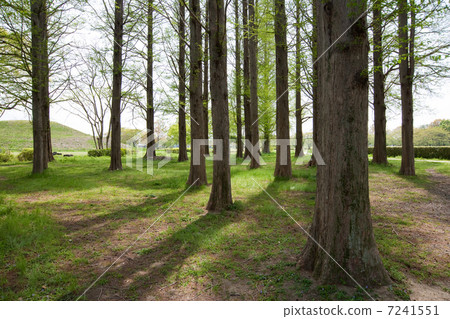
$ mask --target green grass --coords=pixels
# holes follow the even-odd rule
[[[19,153],[23,148],[32,148],[32,126],[30,121],[0,121],[0,136],[2,137],[0,141],[0,149],[4,149]],[[85,150],[94,148],[92,138],[88,135],[76,130],[58,123],[52,121],[51,125],[52,141],[53,151],[60,151]]]
[[[96,299],[103,289],[115,288],[123,297],[131,300],[143,298],[147,294],[164,299],[165,286],[175,287],[179,291],[214,294],[215,298],[227,300],[232,298],[264,300],[287,300],[309,298],[320,300],[358,300],[366,298],[356,288],[353,292],[343,291],[335,286],[314,286],[314,282],[300,274],[294,265],[307,238],[302,232],[255,183],[253,179],[272,195],[298,222],[307,227],[312,220],[315,198],[316,168],[294,167],[292,180],[278,180],[273,177],[275,155],[264,155],[267,165],[257,170],[238,165],[231,168],[234,205],[230,211],[214,214],[206,214],[205,209],[211,186],[190,189],[182,198],[178,199],[185,190],[190,164],[172,161],[152,176],[125,166],[122,172],[108,172],[109,158],[90,158],[86,156],[57,159],[42,176],[31,176],[29,164],[0,167],[0,275],[1,281],[0,300],[55,300],[74,299],[161,214],[169,209],[154,226],[106,276],[101,279],[86,298]],[[426,252],[419,251],[383,226],[387,224],[405,228],[416,227],[413,216],[393,216],[382,213],[374,214],[375,236],[386,267],[398,285],[404,284],[407,273],[419,277],[437,274],[441,270],[421,261]],[[397,175],[399,162],[389,166],[370,165],[371,182],[380,174],[392,177],[394,182],[403,182],[422,188],[430,186],[426,169],[432,167],[441,172],[449,171],[446,163],[417,163],[418,177],[406,178]],[[212,161],[207,161],[208,182],[212,180]],[[241,287],[240,291],[229,290],[230,283]],[[405,289],[396,287],[400,299]]]

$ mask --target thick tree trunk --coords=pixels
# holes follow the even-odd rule
[[[31,2],[31,19],[32,41],[31,48],[32,70],[32,104],[33,126],[33,174],[42,174],[48,167],[49,153],[49,143],[48,139],[49,135],[49,123],[47,117],[49,106],[49,77],[48,54],[47,11],[47,5],[45,0],[36,0]]]
[[[256,149],[251,156],[250,168],[253,169],[261,167],[259,159],[260,155],[258,113],[258,95],[257,88],[258,84],[257,67],[257,33],[255,7],[255,0],[250,0],[248,5],[249,37],[248,51],[249,55],[249,73],[250,95],[250,122],[251,140],[252,148],[256,148]]]
[[[239,16],[239,0],[234,0],[235,12],[235,28],[236,62],[235,79],[236,77],[236,115],[237,137],[237,151],[236,158],[243,158],[243,152],[242,129],[242,101],[241,97],[242,93],[241,76],[241,50]]]
[[[313,14],[312,39],[312,49],[313,71],[313,77],[312,90],[313,98],[312,96],[313,108],[313,141],[316,146],[318,142],[318,123],[319,111],[318,113],[319,105],[318,100],[319,100],[318,77],[318,64],[317,60],[318,56],[317,48],[318,26],[318,7],[322,3],[313,0],[312,7]],[[308,166],[316,166],[316,160],[313,154]]]
[[[155,143],[156,136],[154,135],[155,131],[154,114],[153,84],[153,0],[148,0],[148,18],[147,25],[148,29],[147,40],[147,86],[146,90],[147,98],[146,121],[147,127],[147,149],[145,157],[148,159],[152,159],[156,156]]]
[[[203,86],[203,104],[204,126],[204,139],[207,140],[209,139],[209,111],[208,107],[209,99],[209,58],[208,54],[209,48],[209,37],[208,32],[205,32],[204,39],[204,72],[203,79],[204,77]],[[206,28],[208,29],[209,19],[209,9],[208,4],[205,9],[206,10],[205,19]],[[210,154],[209,149],[209,141],[205,147],[205,154],[208,155]]]
[[[326,166],[317,166],[317,191],[315,213],[310,233],[315,240],[309,239],[302,253],[299,265],[313,272],[315,277],[321,282],[329,284],[346,282],[352,283],[351,279],[340,267],[344,268],[359,284],[372,286],[390,283],[389,276],[384,268],[375,243],[370,212],[368,174],[367,140],[368,128],[368,44],[366,18],[361,18],[346,34],[345,31],[365,9],[366,5],[365,1],[351,2],[347,0],[338,0],[324,5],[318,5],[318,52],[324,52],[339,37],[343,34],[338,46],[326,53],[318,63],[319,67],[318,89],[321,93],[319,97],[318,146],[325,162]]]
[[[189,185],[202,185],[207,184],[207,180],[204,153],[204,147],[200,147],[198,150],[193,148],[195,143],[204,138],[204,119],[202,95],[202,55],[201,51],[202,43],[202,39],[201,26],[199,21],[200,17],[200,7],[199,0],[190,0],[190,64],[191,68],[190,77],[190,97],[191,119],[191,160],[189,177],[187,183]],[[196,157],[195,151],[199,151],[199,163],[195,163],[194,160]]]
[[[398,4],[399,10],[399,41],[400,45],[399,50],[399,55],[401,60],[400,65],[401,105],[402,103],[402,156],[400,174],[411,176],[415,175],[414,147],[413,140],[413,88],[414,66],[414,17],[414,9],[412,9],[411,16],[411,36],[408,36],[408,5],[407,0],[399,0]]]
[[[270,149],[270,136],[265,134],[264,135],[263,152],[265,154],[270,154],[271,150]]]
[[[215,159],[213,163],[213,179],[211,193],[207,209],[213,211],[220,211],[228,208],[232,203],[231,180],[229,161],[230,160],[229,129],[228,97],[227,78],[227,56],[226,17],[224,0],[209,0],[210,27],[211,41],[210,49],[211,65],[211,87],[212,109],[213,135],[214,140],[222,141],[223,145],[223,156]]]
[[[296,76],[295,102],[296,134],[296,138],[295,157],[299,157],[301,155],[303,144],[303,119],[302,115],[301,92],[301,78],[300,80],[301,72],[301,48],[300,25],[300,0],[296,0],[296,61],[295,78]]]
[[[183,162],[188,160],[186,138],[187,140],[186,127],[186,79],[185,58],[186,54],[185,49],[185,8],[185,4],[184,0],[180,0],[179,5],[180,12],[179,21],[179,58],[178,62],[179,74],[179,109],[178,113],[179,143],[179,147],[178,162]]]
[[[275,33],[276,55],[276,92],[277,96],[276,109],[276,125],[277,139],[280,143],[276,146],[276,162],[274,176],[279,177],[290,178],[292,175],[290,148],[289,119],[289,95],[286,91],[288,90],[288,77],[287,46],[286,33],[287,23],[285,7],[285,0],[275,0]]]
[[[121,151],[121,98],[122,76],[122,54],[123,32],[123,0],[115,0],[115,13],[114,36],[113,68],[113,82],[112,97],[111,120],[111,163],[109,169],[113,171],[118,170],[122,170]]]
[[[251,127],[250,104],[250,72],[249,49],[249,35],[248,12],[248,0],[243,0],[243,15],[242,19],[243,23],[243,70],[244,97],[243,101],[244,111],[244,133],[246,141],[251,141]],[[244,158],[247,158],[249,155],[249,149],[245,146],[244,153]]]
[[[385,78],[383,68],[383,58],[382,33],[381,0],[377,0],[373,7],[373,48],[374,70],[374,116],[375,136],[373,156],[373,162],[380,164],[387,164],[386,137],[386,116],[385,93]]]

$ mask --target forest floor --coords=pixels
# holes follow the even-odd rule
[[[273,176],[275,155],[266,155],[267,166],[251,171],[242,165],[232,166],[232,184],[235,203],[231,211],[209,214],[205,209],[211,186],[185,190],[190,164],[173,162],[149,175],[127,167],[121,172],[108,172],[108,158],[58,158],[42,177],[30,176],[31,165],[0,165],[0,300],[76,300],[86,289],[91,287],[81,299],[94,300],[360,300],[371,299],[361,289],[348,287],[352,281],[338,285],[317,284],[310,274],[296,269],[296,262],[307,237],[302,230],[264,191],[272,195],[301,226],[307,229],[312,220],[315,198],[315,169],[302,166],[294,167],[292,180],[276,180]],[[375,238],[385,266],[393,281],[392,285],[380,288],[364,287],[372,298],[380,300],[450,300],[450,266],[449,243],[450,207],[450,164],[443,162],[416,162],[417,177],[405,177],[398,175],[400,161],[392,161],[389,166],[370,165],[370,195]],[[207,160],[208,181],[212,179],[212,162]],[[108,268],[106,273],[90,287]]]

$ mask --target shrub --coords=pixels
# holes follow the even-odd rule
[[[96,157],[111,156],[111,149],[96,149],[92,150],[89,150],[88,152],[88,156],[92,157]],[[127,150],[125,149],[121,149],[121,156],[125,156],[127,154]]]
[[[21,153],[18,156],[18,160],[21,161],[33,161],[33,149],[23,149]]]
[[[441,146],[437,147],[431,146],[415,146],[414,149],[415,157],[419,158],[434,159],[432,158],[450,160],[450,147],[446,146]],[[402,147],[387,147],[387,156],[389,157],[402,156]],[[369,154],[373,154],[373,147],[369,147]]]
[[[0,151],[0,163],[5,163],[13,160],[14,158],[14,156],[8,151]]]

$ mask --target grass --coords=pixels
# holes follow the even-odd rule
[[[264,155],[267,165],[255,171],[239,165],[232,167],[232,184],[235,203],[230,211],[208,215],[205,210],[210,188],[205,186],[191,190],[178,200],[180,194],[185,190],[189,167],[188,163],[171,162],[151,176],[127,167],[121,172],[108,172],[108,158],[90,158],[83,156],[60,158],[50,166],[43,176],[30,176],[30,164],[0,166],[0,262],[0,300],[73,300],[150,225],[164,212],[170,208],[161,218],[88,294],[87,299],[158,299],[176,298],[180,299],[265,300],[287,300],[304,299],[327,300],[358,300],[366,298],[357,288],[350,291],[328,285],[317,286],[311,279],[297,270],[295,264],[307,237],[301,231],[254,182],[253,178],[283,205],[292,216],[306,228],[312,220],[315,198],[315,168],[295,167],[292,180],[276,180],[273,176],[275,155]],[[442,278],[443,269],[423,260],[428,254],[426,247],[412,245],[392,231],[391,226],[399,233],[418,227],[413,217],[407,214],[393,214],[377,206],[375,201],[373,218],[376,239],[385,264],[396,285],[391,288],[398,298],[407,299],[406,279],[408,275],[417,278]],[[449,163],[417,163],[418,177],[405,178],[398,175],[399,163],[395,162],[390,166],[370,165],[371,186],[378,187],[380,175],[394,183],[405,183],[414,189],[427,189],[430,185],[427,169],[431,167],[440,173],[450,174]],[[398,202],[408,201],[416,195],[403,193],[390,200]],[[208,182],[212,180],[212,161],[207,161]],[[425,195],[418,203],[428,200]]]

